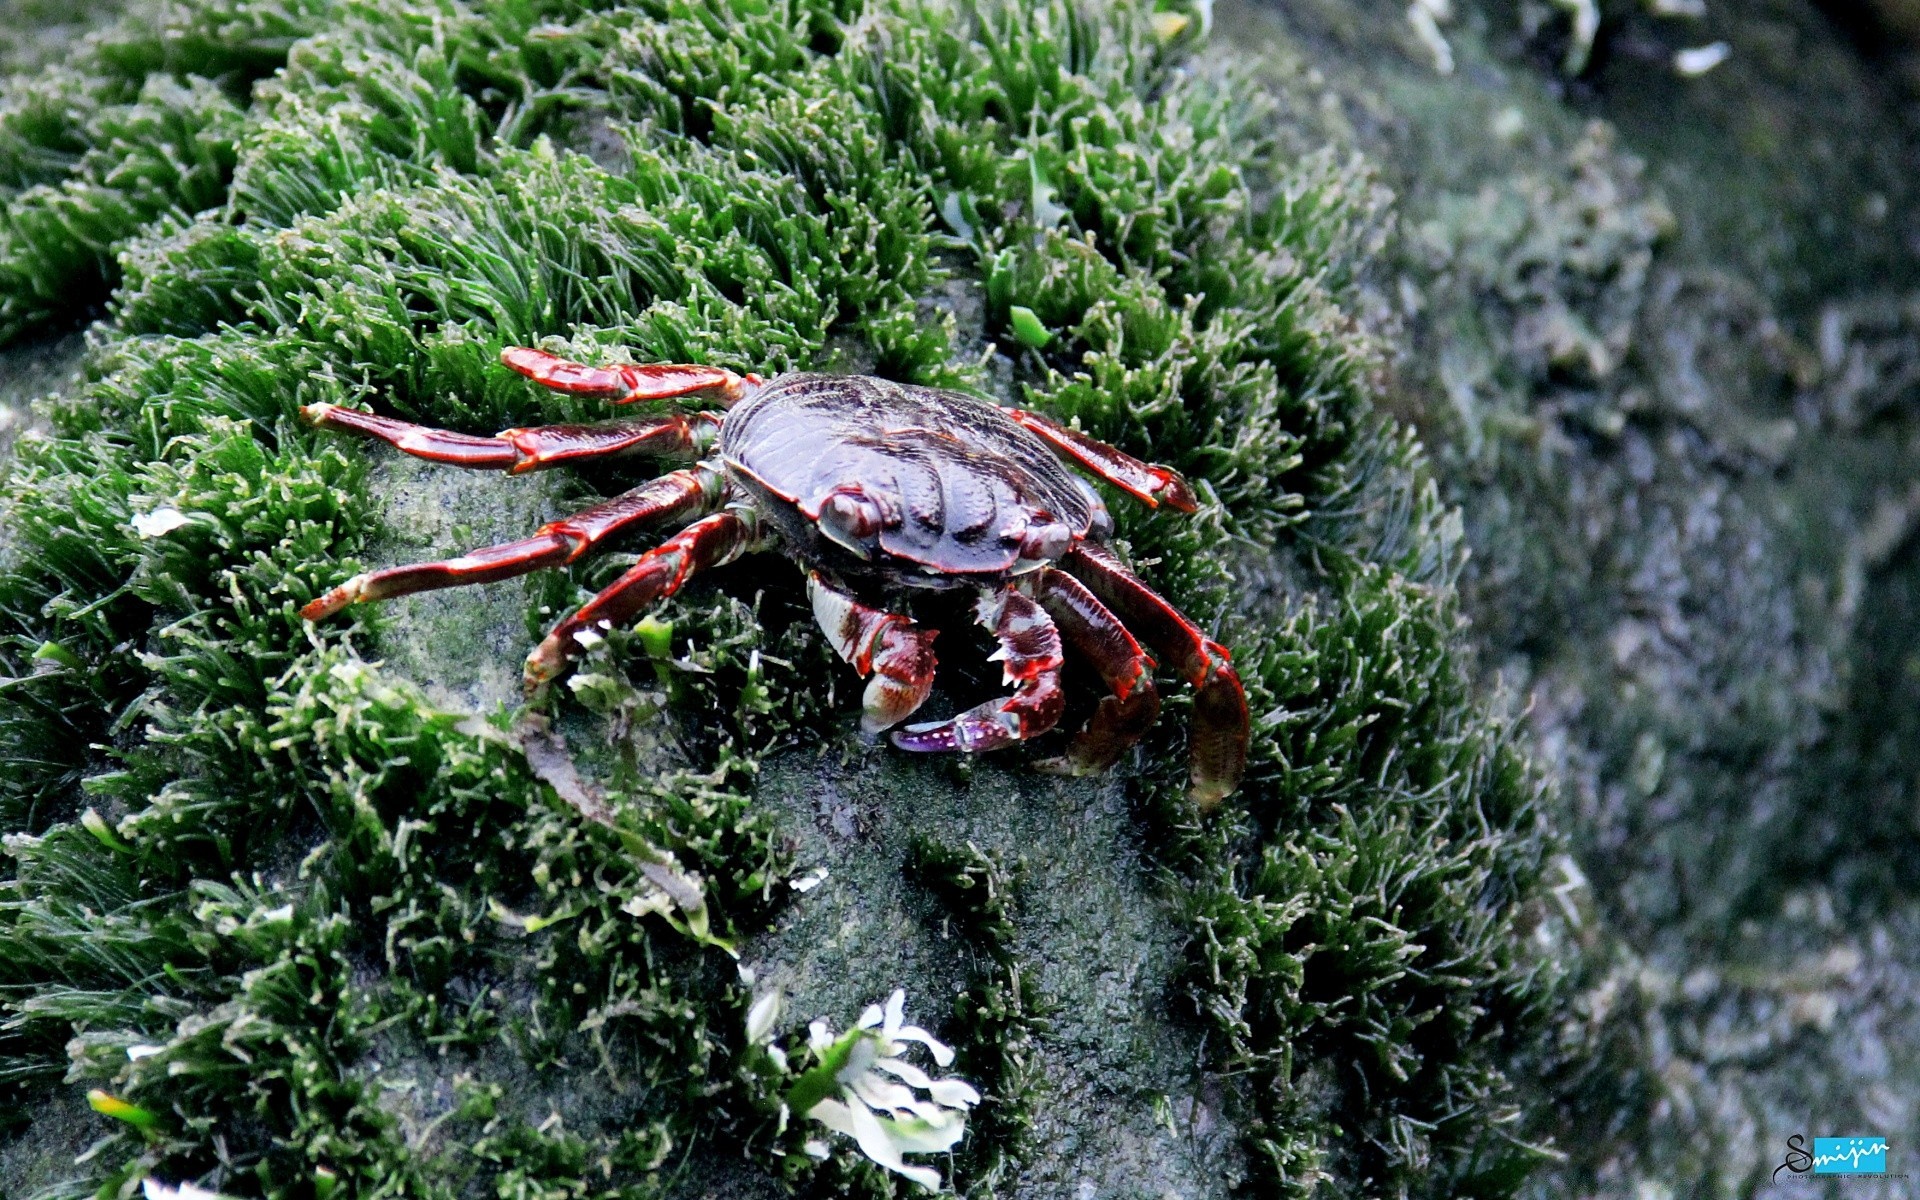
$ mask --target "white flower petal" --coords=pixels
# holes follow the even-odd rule
[[[812,890],[828,879],[830,875],[829,869],[823,866],[816,868],[802,876],[789,881],[789,887],[796,892],[804,894]]]
[[[835,1040],[829,1032],[825,1020],[815,1020],[809,1024],[809,1046],[817,1052],[823,1052],[832,1045]]]
[[[882,1008],[878,1005],[871,1005],[865,1009],[855,1026],[864,1029],[871,1029],[880,1025],[882,1020]]]
[[[819,1102],[810,1109],[806,1115],[824,1125],[830,1130],[852,1136],[854,1132],[850,1106],[840,1100],[828,1098]]]
[[[851,1046],[846,1062],[836,1075],[837,1081],[844,1085],[849,1084],[868,1071],[879,1056],[878,1048],[871,1037],[861,1037]]]
[[[918,1042],[927,1046],[937,1065],[943,1068],[951,1065],[954,1059],[954,1051],[917,1026],[903,1026],[893,1032],[892,1037],[897,1040]]]
[[[918,1100],[909,1088],[886,1080],[876,1073],[868,1072],[850,1081],[850,1091],[872,1109],[891,1111],[911,1111]]]
[[[896,989],[887,1000],[885,1007],[885,1022],[884,1029],[889,1037],[902,1026],[904,1018],[904,989]]]
[[[915,1118],[890,1121],[892,1141],[905,1153],[943,1153],[950,1150],[965,1134],[965,1117],[958,1112],[946,1112],[939,1120]]]
[[[956,1078],[948,1078],[935,1081],[928,1088],[931,1097],[935,1102],[948,1108],[967,1108],[979,1103],[982,1098],[976,1089],[964,1081]]]
[[[783,996],[777,989],[757,999],[750,1008],[746,1022],[746,1032],[750,1044],[765,1044],[771,1041],[774,1030],[780,1019],[784,1007]]]
[[[143,539],[159,538],[190,523],[190,519],[174,506],[164,506],[151,512],[132,515],[131,524],[138,536]]]
[[[168,1185],[147,1177],[142,1180],[142,1190],[146,1200],[229,1200],[220,1194],[207,1190],[189,1182],[176,1186]]]
[[[909,1085],[917,1088],[926,1089],[932,1086],[934,1081],[926,1073],[916,1066],[899,1058],[883,1057],[874,1062],[875,1068],[889,1072]]]
[[[824,1141],[816,1139],[810,1139],[803,1144],[803,1152],[814,1158],[823,1160],[829,1157],[829,1148]]]
[[[937,1189],[940,1185],[940,1175],[929,1168],[908,1166],[901,1157],[901,1150],[881,1121],[870,1112],[857,1105],[849,1108],[854,1128],[854,1136],[862,1151],[874,1162],[930,1189]]]

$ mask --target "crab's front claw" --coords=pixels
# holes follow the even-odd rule
[[[891,740],[897,748],[917,752],[986,752],[1037,736],[1053,728],[1061,718],[1065,701],[1060,685],[1061,641],[1055,624],[1035,601],[1020,592],[1007,589],[983,594],[975,612],[978,620],[995,634],[1001,649],[993,656],[1004,663],[1004,681],[1015,686],[1012,696],[983,703],[948,720],[914,725],[894,733]]]
[[[864,734],[876,735],[906,719],[921,707],[931,693],[936,667],[933,643],[938,631],[925,630],[902,621],[888,624],[878,636],[878,646],[871,658],[872,675],[864,691],[861,727]]]
[[[1015,714],[1005,711],[1003,701],[996,700],[985,703],[947,720],[919,723],[894,732],[890,738],[893,745],[902,750],[926,753],[958,752],[977,753],[999,749],[1021,740],[1020,720]]]
[[[933,646],[938,631],[921,628],[906,616],[865,605],[850,594],[827,581],[818,571],[809,574],[807,589],[818,624],[837,653],[863,676],[870,677],[863,699],[862,732],[872,737],[906,719],[924,703],[931,691],[937,664]]]

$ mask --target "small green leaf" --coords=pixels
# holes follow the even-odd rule
[[[1009,310],[1010,324],[1016,340],[1029,348],[1040,349],[1050,343],[1054,336],[1031,309],[1024,306],[1014,305]]]
[[[143,1131],[153,1130],[157,1125],[160,1118],[152,1111],[120,1099],[100,1089],[92,1089],[87,1094],[89,1105],[98,1113],[127,1123]]]
[[[84,828],[109,849],[121,853],[132,853],[134,848],[119,838],[113,829],[95,809],[89,808],[81,814],[80,822]]]
[[[638,623],[633,629],[647,654],[653,658],[669,658],[671,651],[671,643],[674,627],[672,623],[649,616]]]
[[[32,655],[33,660],[51,662],[77,671],[83,667],[82,661],[71,651],[57,642],[47,641],[41,644]]]

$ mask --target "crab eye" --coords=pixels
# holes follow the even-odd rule
[[[838,490],[830,494],[821,505],[818,522],[821,534],[865,559],[869,552],[868,543],[882,526],[882,515],[877,503],[857,491]]]

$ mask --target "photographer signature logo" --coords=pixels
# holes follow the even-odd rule
[[[1794,1177],[1808,1174],[1846,1176],[1886,1176],[1888,1145],[1885,1139],[1878,1136],[1814,1137],[1811,1151],[1806,1147],[1807,1137],[1798,1134],[1788,1137],[1786,1155],[1772,1173],[1772,1180],[1778,1182],[1782,1172],[1791,1172]]]

